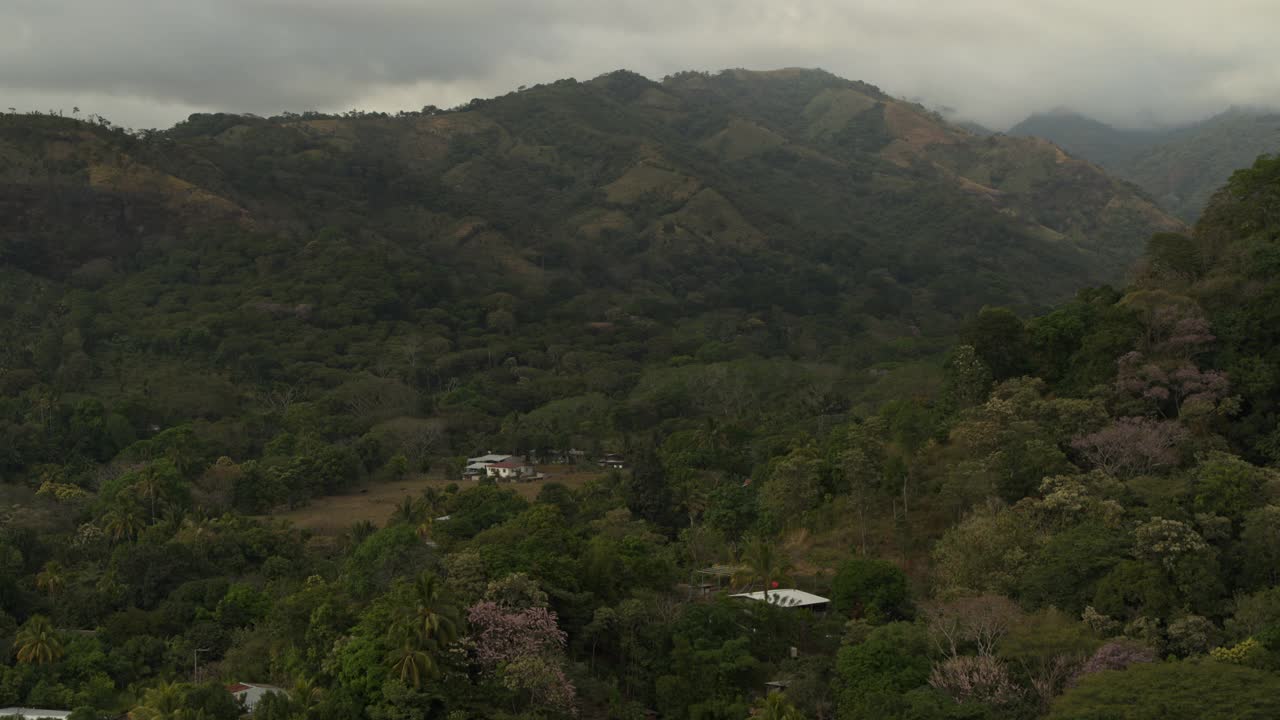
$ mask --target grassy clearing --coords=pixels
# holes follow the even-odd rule
[[[416,497],[429,487],[444,488],[450,483],[439,475],[412,476],[399,481],[361,484],[349,493],[314,499],[304,507],[274,514],[272,518],[287,520],[296,526],[324,535],[336,535],[346,530],[356,521],[367,520],[382,526],[393,512],[395,505],[407,496]],[[519,483],[504,484],[526,499],[533,500],[544,485],[556,481],[570,488],[579,488],[591,480],[602,477],[606,474],[594,468],[585,469],[573,466],[548,465],[538,468],[549,477],[541,480]],[[466,480],[458,483],[460,488],[465,488],[476,481]]]

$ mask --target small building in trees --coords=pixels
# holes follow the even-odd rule
[[[5,708],[0,708],[0,718],[20,718],[23,720],[61,720],[70,717],[71,711],[20,707],[7,707]]]
[[[824,611],[830,606],[830,599],[796,589],[774,589],[766,592],[762,591],[736,594],[729,596],[755,602],[765,602],[780,607],[802,607],[817,611]]]
[[[514,456],[503,454],[491,454],[468,458],[463,473],[464,477],[476,478],[483,477],[490,474],[486,471],[492,465],[510,460]]]
[[[287,696],[287,692],[279,687],[270,685],[238,682],[227,686],[227,690],[243,705],[247,713],[251,714],[264,696],[270,693],[278,693]]]
[[[626,465],[625,459],[620,455],[611,453],[606,455],[598,461],[598,465],[603,468],[610,469],[624,469]]]
[[[488,477],[502,480],[517,481],[536,479],[538,475],[533,465],[528,461],[512,457],[503,461],[490,463],[485,467],[485,472]]]

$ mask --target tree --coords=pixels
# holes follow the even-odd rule
[[[1244,515],[1243,528],[1240,539],[1240,550],[1244,561],[1245,579],[1250,587],[1264,587],[1280,585],[1280,506],[1268,504],[1250,511]]]
[[[131,502],[111,508],[102,518],[102,526],[104,530],[114,543],[135,539],[142,531],[145,525],[141,511]]]
[[[1106,643],[1097,649],[1091,657],[1082,664],[1068,683],[1068,687],[1075,687],[1085,677],[1092,674],[1109,670],[1123,670],[1136,663],[1150,663],[1158,660],[1154,650],[1149,646],[1131,639],[1118,639]]]
[[[1028,352],[1026,342],[1026,330],[1022,321],[1010,309],[999,307],[984,307],[979,313],[962,331],[962,336],[966,344],[973,347],[977,356],[990,371],[993,378],[998,381],[1016,377],[1026,371],[1028,364]]]
[[[434,573],[423,572],[415,579],[413,589],[413,599],[414,605],[412,618],[406,622],[420,637],[428,638],[438,649],[453,643],[458,637],[461,618],[460,610],[451,602],[443,583]]]
[[[956,408],[962,409],[974,406],[985,401],[991,388],[993,378],[992,373],[972,345],[960,345],[953,350],[945,365],[948,395]]]
[[[1160,421],[1143,417],[1125,417],[1117,420],[1107,428],[1075,438],[1071,444],[1088,463],[1109,475],[1134,475],[1150,473],[1174,466],[1180,461],[1179,447],[1189,434],[1176,420]]]
[[[810,446],[793,451],[775,464],[768,478],[764,483],[758,496],[762,518],[768,521],[772,528],[781,530],[796,526],[805,513],[817,507],[823,498],[820,475],[822,464],[817,456],[816,447]]]
[[[65,587],[66,583],[65,570],[59,561],[49,561],[36,577],[36,584],[38,588],[51,596],[59,594]]]
[[[864,617],[873,622],[908,619],[911,613],[910,593],[905,574],[899,567],[887,561],[864,558],[852,558],[841,565],[832,583],[832,600],[837,610],[855,617]]]
[[[935,665],[929,676],[929,685],[949,695],[959,703],[972,702],[1005,705],[1015,702],[1023,696],[1024,691],[1013,680],[1004,662],[998,658],[990,655],[969,656],[961,655],[947,658]]]
[[[405,685],[416,688],[438,673],[438,666],[420,636],[410,634],[403,637],[400,644],[394,647],[387,659],[392,669]]]
[[[791,567],[790,559],[777,545],[762,537],[758,536],[748,541],[740,560],[745,566],[745,580],[752,585],[758,580],[763,588],[766,602],[769,602],[769,593],[778,581],[785,579]]]
[[[388,637],[394,647],[386,659],[392,669],[407,686],[417,688],[440,671],[435,656],[456,640],[459,634],[460,612],[448,599],[442,583],[433,573],[423,572],[415,580],[408,594],[408,602],[404,604],[388,630]]]
[[[788,701],[784,693],[779,692],[768,695],[757,703],[756,707],[751,716],[754,720],[806,720],[802,712]]]
[[[176,683],[168,682],[149,689],[145,692],[140,702],[130,713],[130,717],[136,720],[190,720],[185,703],[186,698],[182,686]]]
[[[904,694],[927,683],[931,670],[927,637],[923,627],[903,622],[896,622],[875,628],[862,643],[843,647],[837,655],[835,687],[838,695],[839,717],[843,720],[884,720],[904,717],[907,704]]]
[[[1048,717],[1052,720],[1167,720],[1171,718],[1194,718],[1198,720],[1237,720],[1241,718],[1280,718],[1280,675],[1237,665],[1201,659],[1158,663],[1136,663],[1123,670],[1107,670],[1084,677],[1076,687],[1068,691],[1054,702]]]
[[[1032,526],[1020,507],[1011,509],[994,502],[977,509],[962,521],[948,530],[934,547],[933,556],[939,589],[945,593],[962,594],[988,593],[1013,594],[1034,548],[1035,539]]]
[[[965,651],[971,651],[980,656],[994,655],[997,646],[1021,618],[1022,614],[1016,604],[1004,597],[996,595],[984,595],[931,604],[925,607],[923,613],[927,619],[930,636],[942,654],[949,657],[958,657]]]
[[[42,665],[55,662],[63,656],[63,647],[56,631],[49,619],[42,615],[33,615],[20,628],[14,641],[14,646],[18,662],[26,664]]]

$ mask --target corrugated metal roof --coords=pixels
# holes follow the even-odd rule
[[[777,589],[768,591],[767,596],[769,603],[782,607],[799,607],[819,605],[830,603],[829,599],[796,589]],[[742,598],[757,601],[764,601],[767,594],[763,591],[735,594],[730,597]]]

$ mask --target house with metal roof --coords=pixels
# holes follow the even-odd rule
[[[764,601],[779,607],[805,607],[813,609],[825,609],[830,603],[830,599],[796,589],[773,589],[773,590],[734,594],[729,597],[739,598],[759,602]]]

